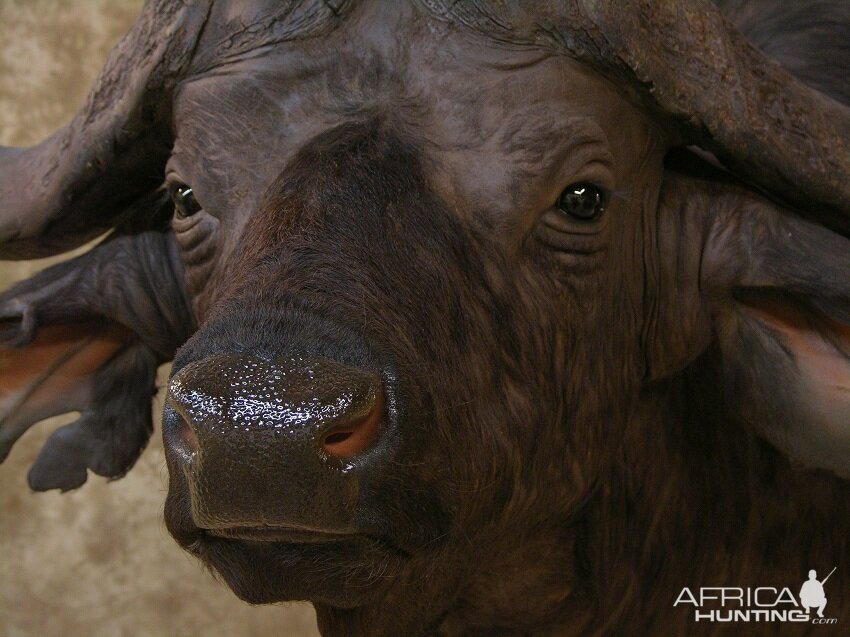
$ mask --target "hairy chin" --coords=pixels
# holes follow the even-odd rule
[[[339,608],[352,608],[375,601],[403,566],[405,557],[378,541],[365,536],[333,543],[307,544],[224,539],[202,535],[194,543],[183,547],[198,558],[224,581],[240,599],[252,604],[265,604],[288,601],[305,600],[322,603]]]

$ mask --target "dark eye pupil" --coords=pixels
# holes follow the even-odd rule
[[[586,221],[598,218],[604,210],[604,196],[597,186],[588,183],[572,184],[563,191],[558,200],[558,206],[561,211],[577,219]]]
[[[178,218],[184,218],[192,215],[198,212],[201,208],[194,195],[192,188],[188,186],[180,186],[175,189],[173,196],[175,207],[175,213]]]

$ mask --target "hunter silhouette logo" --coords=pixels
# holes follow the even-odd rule
[[[693,590],[688,587],[683,588],[673,605],[677,607],[681,605],[692,605],[694,609],[694,621],[731,623],[744,622],[802,622],[816,624],[837,624],[837,618],[823,617],[827,602],[824,585],[837,569],[836,567],[822,580],[818,580],[816,570],[810,570],[808,580],[804,581],[799,593],[799,602],[789,587],[779,588],[770,586],[752,587],[702,587]],[[811,611],[816,611],[817,616],[812,618]]]
[[[823,585],[836,570],[837,566],[821,581],[817,581],[817,572],[813,569],[809,571],[809,579],[803,583],[799,596],[801,603],[804,609],[808,610],[813,608],[817,609],[818,617],[823,618],[824,616],[823,612],[827,602]]]

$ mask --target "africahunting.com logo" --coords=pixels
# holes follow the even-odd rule
[[[828,579],[837,570],[836,566],[824,579],[818,579],[816,570],[810,570],[808,578],[801,586],[799,596],[795,596],[790,588],[762,587],[749,588],[731,587],[701,587],[693,590],[689,587],[683,588],[674,603],[674,607],[693,606],[694,622],[802,622],[816,624],[836,624],[838,619],[824,615],[828,601],[824,586]]]

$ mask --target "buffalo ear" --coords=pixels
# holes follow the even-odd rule
[[[134,340],[131,332],[115,324],[90,322],[73,325],[51,326],[39,329],[32,340],[23,346],[0,349],[0,459],[4,459],[18,437],[36,422],[55,415],[76,411],[81,413],[76,421],[57,430],[48,438],[28,476],[31,488],[40,491],[57,488],[65,491],[79,487],[87,480],[87,469],[110,478],[121,477],[130,469],[146,444],[152,431],[151,398],[155,390],[156,359],[148,349]]]
[[[86,480],[88,470],[113,479],[123,476],[133,465],[149,439],[152,429],[152,407],[157,366],[171,359],[174,352],[190,335],[194,325],[183,288],[179,254],[170,232],[148,230],[127,234],[118,232],[82,256],[49,268],[0,295],[0,461],[4,460],[16,440],[31,426],[47,417],[79,411],[79,418],[50,435],[28,476],[33,490],[60,489],[64,491],[81,486]]]
[[[668,298],[666,328],[674,331],[672,314],[677,314],[690,347],[678,342],[669,348],[684,362],[697,356],[711,342],[718,343],[721,356],[720,380],[727,409],[782,451],[805,466],[830,470],[850,479],[850,241],[759,196],[732,185],[687,178],[668,179],[661,209],[662,259],[674,264],[662,277],[678,297]]]

